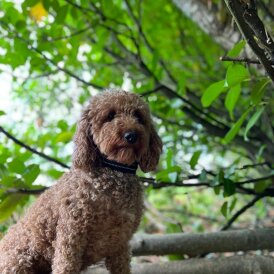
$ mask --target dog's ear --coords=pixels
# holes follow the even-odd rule
[[[144,155],[143,154],[139,163],[140,167],[141,168],[143,172],[147,172],[155,170],[159,161],[160,155],[162,151],[162,142],[155,129],[152,124],[151,126],[150,135],[149,146],[147,151]]]
[[[88,109],[83,112],[83,113],[81,118],[77,125],[76,133],[74,137],[75,149],[74,147],[73,158],[73,167],[76,168],[80,168],[85,170],[89,170],[92,165],[93,167],[97,160],[98,156],[97,148],[93,141],[91,133],[91,118],[89,114],[89,110]]]

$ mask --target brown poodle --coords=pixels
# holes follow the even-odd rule
[[[78,126],[74,141],[76,146],[73,156],[73,166],[71,170],[62,176],[58,183],[41,195],[28,211],[25,217],[12,227],[0,243],[0,274],[43,274],[47,273],[58,274],[77,274],[91,265],[105,258],[106,266],[112,274],[130,274],[130,259],[128,243],[139,224],[141,218],[143,205],[142,196],[142,187],[135,173],[138,165],[145,172],[155,170],[162,148],[162,144],[152,124],[148,107],[144,101],[137,95],[117,90],[110,90],[95,96],[84,112]]]

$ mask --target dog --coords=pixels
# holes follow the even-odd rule
[[[130,261],[129,240],[137,229],[141,219],[143,208],[143,200],[142,187],[136,175],[136,170],[138,166],[145,172],[155,170],[162,150],[162,143],[153,125],[148,106],[138,95],[120,90],[108,90],[93,97],[81,116],[74,139],[75,147],[72,159],[72,168],[60,178],[56,184],[44,192],[29,209],[26,214],[18,223],[11,227],[0,243],[0,274],[77,274],[91,265],[104,259],[107,268],[111,274],[130,274]]]

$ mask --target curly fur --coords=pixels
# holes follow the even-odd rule
[[[141,169],[146,172],[155,169],[158,162],[162,147],[162,143],[153,127],[148,107],[140,97],[134,94],[121,91],[106,91],[94,97],[84,112],[79,122],[74,140],[76,145],[73,157],[73,167],[69,172],[64,174],[58,183],[42,194],[30,208],[25,216],[16,225],[12,226],[0,243],[0,274],[44,274],[48,273],[57,274],[76,274],[104,258],[106,266],[112,274],[130,274],[130,258],[128,246],[128,242],[137,228],[141,219],[143,203],[141,186],[136,175],[123,173],[101,166],[101,155],[118,162],[129,165],[138,162]],[[138,141],[132,145],[125,141],[124,134],[130,130],[138,133]]]

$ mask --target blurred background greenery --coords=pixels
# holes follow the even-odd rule
[[[0,91],[0,231],[5,232],[8,227],[17,220],[24,210],[35,198],[35,194],[52,185],[70,166],[73,148],[72,139],[75,129],[75,125],[83,107],[93,95],[108,87],[120,87],[142,95],[150,106],[155,124],[165,146],[157,172],[150,174],[138,173],[146,185],[145,213],[140,230],[151,233],[214,231],[231,228],[248,228],[273,226],[274,217],[273,198],[273,84],[260,65],[218,60],[223,55],[231,58],[246,57],[255,58],[237,30],[223,1],[117,0],[112,1],[102,0],[87,1],[81,0],[35,0],[15,1],[1,0],[0,5]],[[259,11],[269,31],[273,32],[273,2],[264,0],[259,2]]]

